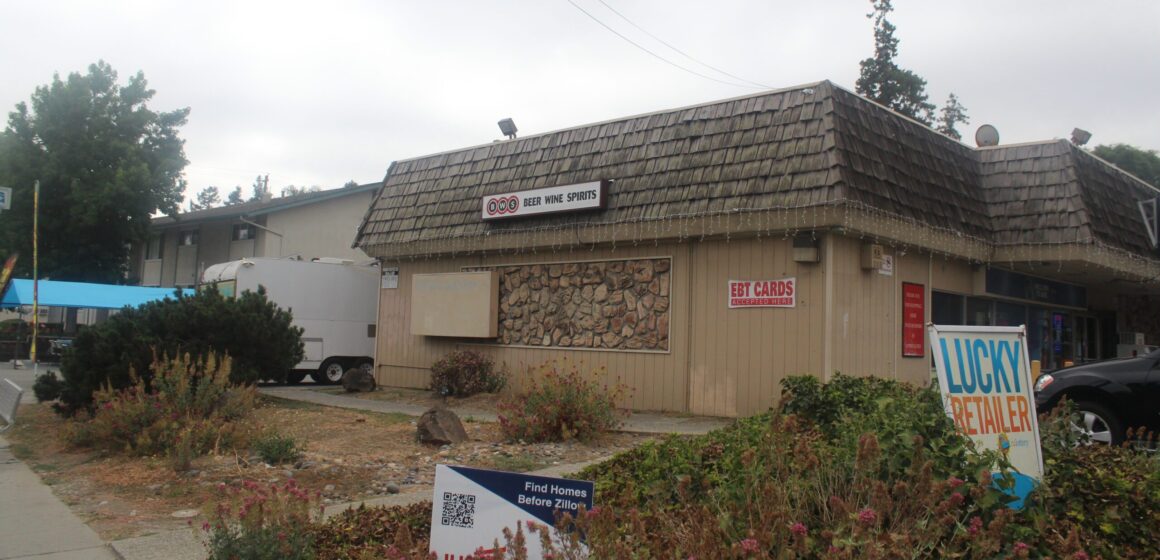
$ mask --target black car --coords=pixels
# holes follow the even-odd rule
[[[1050,410],[1065,397],[1074,402],[1081,419],[1078,428],[1087,433],[1093,441],[1114,444],[1123,443],[1128,428],[1145,427],[1154,431],[1160,431],[1160,349],[1142,356],[1088,363],[1061,369],[1041,375],[1035,382],[1036,407],[1040,414]]]

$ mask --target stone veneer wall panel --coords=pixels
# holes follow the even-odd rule
[[[501,276],[498,340],[504,344],[546,347],[665,351],[669,349],[671,262],[668,258],[506,266],[499,269]]]

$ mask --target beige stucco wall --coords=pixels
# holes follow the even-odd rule
[[[350,248],[358,227],[370,204],[375,193],[369,191],[275,212],[266,216],[265,224],[270,230],[280,233],[282,237],[266,232],[259,232],[258,239],[261,256],[273,257],[298,255],[307,260],[319,257],[330,257],[350,259],[359,262],[370,259],[362,250]]]

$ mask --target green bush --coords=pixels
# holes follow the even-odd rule
[[[282,435],[275,432],[268,432],[254,439],[251,448],[267,463],[273,465],[295,462],[300,456],[301,452],[295,439],[289,436]]]
[[[94,391],[107,384],[114,390],[131,386],[130,369],[137,371],[148,386],[150,382],[149,368],[155,353],[174,355],[186,353],[201,357],[211,352],[232,357],[231,382],[250,384],[263,379],[283,381],[288,372],[303,359],[302,329],[293,326],[291,312],[280,309],[266,297],[264,288],[256,292],[245,291],[237,299],[225,298],[213,289],[144,304],[136,308],[126,308],[105,322],[81,331],[60,365],[65,384],[61,396],[61,411],[70,414],[91,405]]]
[[[33,387],[34,394],[39,402],[53,401],[60,397],[63,390],[64,384],[54,371],[49,371],[36,377]]]
[[[309,494],[292,479],[280,486],[273,484],[267,486],[250,481],[243,482],[240,488],[221,487],[227,498],[217,506],[211,518],[202,528],[207,535],[208,560],[308,560],[316,557],[311,531],[312,512],[318,504],[318,496]]]
[[[506,376],[504,372],[496,370],[493,361],[479,352],[472,350],[458,350],[447,355],[435,362],[431,368],[432,375],[430,386],[431,390],[443,396],[465,397],[480,393],[495,393],[502,389],[506,382]]]
[[[611,388],[600,383],[601,372],[595,372],[590,376],[583,375],[576,364],[560,366],[556,361],[549,361],[529,371],[529,388],[518,394],[499,403],[499,419],[501,430],[508,439],[535,442],[576,440],[587,441],[604,432],[617,428],[629,410],[618,408],[618,404],[625,396],[628,388],[620,383]]]
[[[159,359],[152,366],[153,387],[148,387],[134,371],[130,372],[131,386],[116,390],[106,385],[95,393],[95,410],[69,422],[68,435],[73,444],[138,455],[166,454],[172,457],[176,468],[187,468],[190,459],[216,449],[240,446],[249,438],[248,425],[241,421],[253,410],[257,391],[252,387],[237,387],[229,385],[230,361],[227,357],[218,362],[212,352],[204,362],[195,361],[187,355],[178,359]]]
[[[598,510],[559,523],[586,533],[592,557],[805,558],[1159,558],[1160,544],[1154,529],[1160,525],[1160,458],[1125,447],[1076,446],[1064,413],[1042,421],[1046,475],[1020,513],[1006,507],[1009,499],[995,488],[990,475],[995,454],[978,452],[949,423],[936,393],[885,380],[839,376],[826,385],[805,377],[786,380],[782,410],[740,420],[708,435],[651,442],[578,474],[596,482]]]

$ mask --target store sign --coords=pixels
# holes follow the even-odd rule
[[[780,307],[793,308],[796,304],[796,279],[794,277],[775,280],[747,281],[739,281],[729,280],[728,285],[728,308],[765,307]]]
[[[595,209],[601,209],[606,207],[609,181],[597,181],[586,183],[558,186],[482,197],[482,217],[484,221],[555,213],[572,212]]]
[[[925,357],[925,290],[923,285],[903,282],[902,287],[902,357]]]
[[[495,558],[505,558],[505,551],[494,549],[497,540],[502,543],[504,528],[515,531],[517,522],[553,526],[557,512],[577,513],[580,505],[591,511],[593,504],[594,486],[592,482],[444,465],[436,465],[430,537],[430,553],[439,560],[461,560],[481,550]],[[528,559],[538,559],[544,557],[539,534],[528,535],[526,528]]]
[[[385,267],[382,269],[381,280],[381,289],[398,289],[399,273],[399,267]]]
[[[1017,471],[1013,493],[1018,500],[1011,507],[1021,508],[1023,500],[1043,476],[1043,463],[1024,327],[986,327],[929,325],[929,334],[945,410],[962,433],[972,439],[978,448],[995,450],[1004,456]]]

